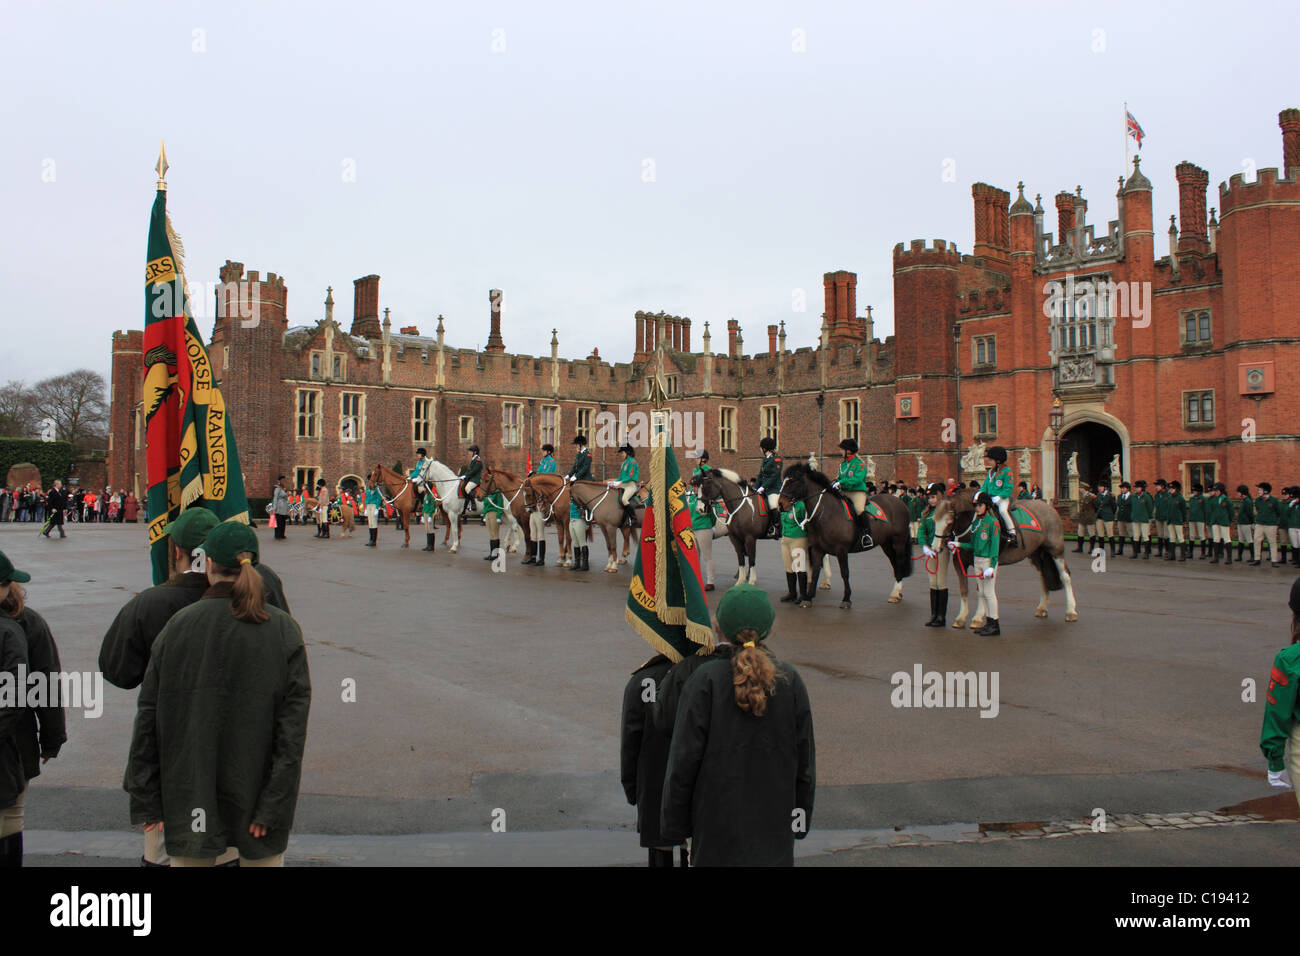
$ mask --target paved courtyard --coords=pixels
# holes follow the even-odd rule
[[[1296,799],[1268,788],[1257,744],[1269,664],[1287,638],[1289,570],[1109,558],[1105,572],[1070,554],[1081,620],[1066,625],[1059,592],[1045,621],[1031,617],[1039,586],[1029,566],[1010,567],[1000,575],[1002,637],[922,627],[929,614],[924,573],[907,580],[901,605],[889,605],[885,559],[875,554],[853,558],[854,608],[838,609],[839,582],[809,610],[780,605],[770,648],[800,669],[813,701],[819,786],[811,834],[799,847],[800,864],[1283,864],[1295,834]],[[384,526],[378,549],[366,549],[363,528],[351,539],[314,540],[312,527],[291,527],[284,543],[260,527],[264,560],[279,572],[308,644],[314,696],[291,864],[443,863],[642,864],[618,772],[619,706],[627,675],[652,652],[623,622],[629,569],[616,575],[521,567],[513,554],[505,574],[490,572],[483,528],[471,524],[459,555],[400,549],[397,532]],[[102,717],[69,716],[69,743],[32,786],[27,816],[29,865],[130,865],[139,853],[121,785],[137,694],[106,686]],[[71,526],[67,540],[41,540],[30,525],[0,526],[0,548],[33,576],[28,601],[50,621],[67,670],[95,671],[99,642],[118,607],[149,583],[143,525]],[[931,671],[996,673],[999,704],[992,718],[978,708],[894,707],[891,676]],[[784,586],[776,544],[759,549],[760,582],[775,598]],[[719,563],[714,605],[733,568],[730,551],[719,541]],[[493,832],[494,811],[504,811],[505,833]],[[1247,679],[1258,686],[1253,703],[1242,700]],[[356,681],[356,702],[343,700],[347,680]],[[1093,831],[1100,810],[1107,816],[1105,833]]]

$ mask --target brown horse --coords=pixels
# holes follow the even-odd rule
[[[571,538],[569,533],[570,501],[567,483],[558,474],[536,474],[525,479],[523,484],[525,491],[525,508],[539,511],[547,523],[553,524],[556,529],[559,556],[558,565],[565,567],[572,567]],[[527,530],[529,524],[524,520],[523,525]]]
[[[414,491],[410,480],[381,464],[377,463],[369,476],[380,488],[385,498],[390,500],[401,519],[405,535],[402,547],[409,548],[410,537],[411,517],[415,501]]]
[[[481,499],[498,491],[503,494],[510,517],[505,523],[508,527],[503,542],[508,552],[513,553],[518,551],[517,538],[522,536],[526,544],[530,543],[528,517],[525,499],[524,481],[513,473],[502,469],[484,466],[482,482],[476,490],[477,496]]]
[[[1017,542],[1015,546],[1002,548],[998,556],[998,568],[1028,559],[1040,576],[1041,597],[1034,613],[1034,617],[1048,617],[1049,592],[1064,589],[1066,593],[1065,622],[1078,621],[1077,607],[1070,574],[1066,564],[1063,526],[1059,514],[1048,502],[1036,499],[1014,501],[1013,508],[1022,507],[1031,515],[1038,527],[1026,527],[1017,522]],[[939,501],[934,514],[936,537],[961,541],[968,535],[975,513],[974,490],[966,487]],[[954,552],[952,560],[956,569],[961,599],[960,610],[952,626],[956,628],[965,627],[968,615],[966,559]],[[969,623],[972,628],[983,627],[984,618],[978,617]]]
[[[621,501],[622,487],[609,487],[606,482],[581,480],[568,483],[573,503],[590,513],[589,524],[599,525],[604,535],[608,554],[607,564],[603,570],[609,573],[617,573],[619,564],[626,564],[631,548],[631,537],[634,527],[623,527],[624,510]],[[621,529],[623,536],[623,550],[620,558],[617,546],[617,534]],[[641,513],[638,512],[635,530],[640,528]]]
[[[691,478],[691,484],[699,489],[699,498],[710,503],[721,497],[727,509],[726,528],[738,561],[737,583],[757,584],[756,555],[756,542],[765,536],[768,520],[765,501],[743,481],[736,472],[722,468],[711,468]]]

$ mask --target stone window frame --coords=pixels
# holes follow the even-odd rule
[[[839,426],[839,434],[840,440],[851,438],[856,441],[860,440],[860,398],[841,398],[839,402],[839,411],[840,415]],[[853,412],[851,419],[846,413],[846,406],[852,402]]]
[[[544,404],[539,407],[538,426],[539,444],[549,443],[557,446],[560,442],[562,411],[559,404]],[[554,418],[550,427],[546,423],[546,413],[549,409],[554,411]],[[548,439],[547,435],[548,428],[551,434]]]
[[[345,354],[336,351],[332,353],[333,361],[333,365],[330,378],[335,381],[346,381],[347,363]]]
[[[770,437],[780,446],[779,434],[780,426],[780,408],[778,403],[760,405],[760,438]]]
[[[366,393],[357,391],[341,391],[339,399],[339,442],[350,444],[364,442],[365,438],[366,418]],[[357,423],[356,432],[352,437],[344,437],[344,427],[347,421],[354,417]],[[346,409],[347,399],[353,397],[357,399],[355,416],[347,414]]]
[[[294,465],[294,471],[295,483],[294,492],[301,490],[307,495],[314,497],[315,493],[315,482],[320,476],[320,467],[313,465]],[[298,481],[301,472],[305,477],[305,481]]]
[[[592,421],[594,421],[596,409],[592,406],[581,406],[575,409],[575,425],[576,433],[589,437]],[[584,424],[584,417],[586,420]]]
[[[323,390],[316,388],[297,388],[295,392],[296,440],[303,441],[320,441],[323,433]],[[312,402],[313,408],[307,411],[303,410],[303,398],[306,394],[314,397]],[[306,433],[304,433],[304,424],[306,424]]]
[[[1179,333],[1180,345],[1186,348],[1207,348],[1213,346],[1213,312],[1209,306],[1187,309],[1179,311]],[[1196,323],[1196,337],[1190,339],[1187,335],[1187,319],[1194,316]],[[1205,335],[1200,335],[1202,324],[1209,326]]]
[[[458,422],[458,434],[460,443],[469,443],[474,441],[474,416],[470,415],[460,415]]]
[[[724,452],[736,452],[736,439],[737,407],[729,405],[719,406],[718,432],[719,449]]]
[[[435,429],[436,397],[428,395],[414,395],[412,399],[412,441],[415,446],[433,445],[436,433]],[[422,418],[419,413],[420,402],[428,402],[427,416]],[[420,429],[422,425],[424,437],[420,437]]]
[[[502,402],[502,423],[501,444],[503,448],[517,448],[522,447],[523,423],[523,402]],[[514,423],[508,421],[507,409],[514,408],[516,413]],[[513,442],[511,439],[513,430]]]
[[[972,407],[972,430],[976,438],[984,438],[995,437],[998,433],[998,404],[985,404],[983,405],[976,405]],[[992,409],[991,429],[980,429],[980,413],[985,412],[985,423],[987,427],[990,423],[987,412]]]
[[[324,350],[311,350],[309,357],[309,378],[313,380],[324,380],[323,372],[324,358],[325,354]]]
[[[1180,396],[1181,415],[1183,427],[1189,430],[1201,430],[1212,429],[1217,426],[1217,397],[1213,388],[1207,389],[1191,389],[1181,391]],[[1195,420],[1189,413],[1190,402],[1193,396],[1198,398]],[[1208,396],[1210,406],[1210,419],[1204,418],[1205,400]]]
[[[1219,479],[1220,469],[1220,461],[1216,459],[1204,459],[1202,460],[1186,460],[1181,463],[1181,469],[1183,476],[1184,486],[1190,494],[1191,485],[1197,482],[1192,473],[1193,466],[1200,466],[1201,478],[1200,482],[1207,493],[1211,490],[1213,483]],[[1212,467],[1213,475],[1207,483],[1204,477],[1204,469],[1207,465]]]
[[[971,369],[987,369],[996,368],[997,362],[996,333],[973,335],[971,341]],[[978,360],[979,347],[982,342],[986,345],[986,361]]]

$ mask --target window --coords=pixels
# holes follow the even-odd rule
[[[322,370],[324,357],[322,352],[316,351],[312,351],[310,359],[310,378],[319,380],[322,376]]]
[[[344,356],[334,353],[333,357],[332,378],[339,380],[344,379]]]
[[[1212,389],[1204,391],[1183,392],[1184,424],[1189,426],[1194,425],[1211,425],[1215,422],[1214,411],[1214,394]]]
[[[675,396],[679,394],[679,379],[678,375],[674,374],[666,376],[666,394],[669,396]]]
[[[777,405],[765,405],[760,407],[761,417],[761,437],[770,437],[779,444],[779,409]]]
[[[314,496],[315,490],[315,483],[317,479],[318,469],[314,467],[297,467],[295,470],[295,476],[294,491],[303,490]]]
[[[1113,287],[1107,274],[1076,278],[1067,276],[1062,295],[1059,289],[1049,307],[1053,347],[1058,352],[1090,351],[1111,345],[1111,297],[1114,290],[1120,315],[1128,314],[1128,284],[1122,283]]]
[[[412,439],[415,444],[425,444],[433,441],[433,419],[434,399],[417,397],[413,401],[413,418]]]
[[[355,442],[364,440],[364,396],[360,393],[343,392],[341,396],[340,419],[340,440],[344,442]]]
[[[997,432],[997,405],[987,405],[974,407],[974,420],[976,436],[995,436]]]
[[[229,366],[229,347],[225,346],[223,349],[223,369],[228,370]]]
[[[1183,344],[1211,344],[1211,316],[1209,310],[1197,310],[1183,313]]]
[[[589,437],[589,433],[591,428],[593,409],[588,407],[576,409],[576,427],[577,433]]]
[[[462,442],[472,442],[474,437],[474,430],[473,426],[474,420],[472,416],[459,416],[459,440]]]
[[[521,444],[520,439],[520,418],[522,406],[516,403],[503,403],[502,432],[502,444],[506,447],[517,447]]]
[[[736,411],[734,407],[723,406],[719,410],[719,446],[722,451],[732,452],[736,451],[735,436],[735,429]]]
[[[540,434],[542,443],[555,445],[557,441],[557,435],[559,423],[559,406],[543,405],[541,409]]]
[[[320,391],[298,389],[297,394],[297,438],[302,439],[319,439],[321,435],[321,412]]]
[[[850,438],[856,441],[859,437],[859,399],[844,399],[839,402],[840,412],[840,424],[839,428],[841,440]]]
[[[973,367],[990,366],[996,366],[996,335],[991,335],[973,337],[972,344],[973,351],[972,360]]]
[[[1188,488],[1192,484],[1199,484],[1208,491],[1216,481],[1217,462],[1186,462],[1185,466],[1187,470]]]

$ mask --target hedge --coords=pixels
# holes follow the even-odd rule
[[[17,464],[31,463],[39,469],[43,485],[48,487],[55,478],[67,482],[72,459],[72,444],[65,441],[46,442],[39,439],[2,437],[0,441],[0,482],[5,481],[10,469]]]

